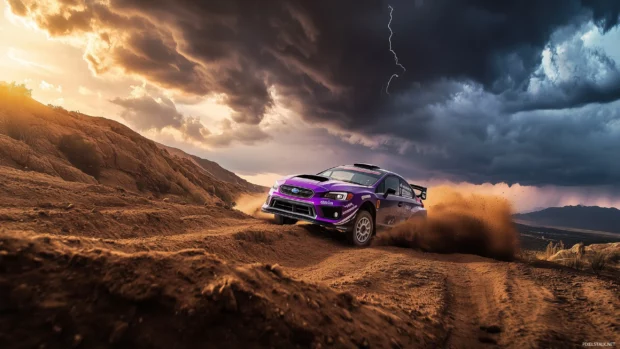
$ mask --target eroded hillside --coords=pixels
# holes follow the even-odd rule
[[[182,156],[176,156],[121,124],[104,118],[93,117],[55,107],[45,106],[28,97],[14,94],[4,86],[0,92],[0,165],[24,171],[34,171],[69,181],[90,184],[99,184],[152,195],[158,197],[170,195],[180,197],[187,201],[211,204],[218,202],[231,205],[235,197],[243,193],[260,191],[264,188],[248,183],[233,175],[222,179],[209,172],[193,159]]]

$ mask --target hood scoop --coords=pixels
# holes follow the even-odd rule
[[[298,178],[311,180],[321,182],[325,182],[330,180],[329,178],[321,176],[315,175],[303,174],[305,175],[298,175],[293,178]]]

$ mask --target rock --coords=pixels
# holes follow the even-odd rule
[[[169,198],[165,198],[164,197],[163,202],[168,202],[171,200]]]
[[[74,206],[72,203],[69,203],[66,207],[67,210],[69,210],[75,207]]]
[[[120,321],[115,324],[115,325],[113,330],[109,338],[109,343],[111,344],[115,344],[119,342],[122,338],[126,332],[128,328],[128,324],[125,322]]]
[[[273,265],[268,267],[270,271],[277,275],[279,277],[284,277],[284,273],[282,269],[279,265],[280,264],[275,264]]]

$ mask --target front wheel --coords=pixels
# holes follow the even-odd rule
[[[287,217],[281,216],[282,215],[275,214],[274,216],[276,224],[281,225],[291,225],[296,224],[298,220]]]
[[[369,212],[364,210],[360,210],[357,214],[352,229],[348,234],[349,239],[352,244],[356,246],[362,247],[367,246],[370,244],[374,231],[374,221],[372,216]]]

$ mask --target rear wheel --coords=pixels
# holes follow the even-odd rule
[[[370,244],[372,237],[374,233],[374,221],[372,216],[369,212],[364,210],[360,210],[357,214],[352,229],[348,234],[349,239],[352,244],[356,246],[362,247],[367,246]]]
[[[287,217],[281,216],[282,215],[275,214],[274,216],[276,224],[281,225],[291,225],[296,224],[298,220]]]

